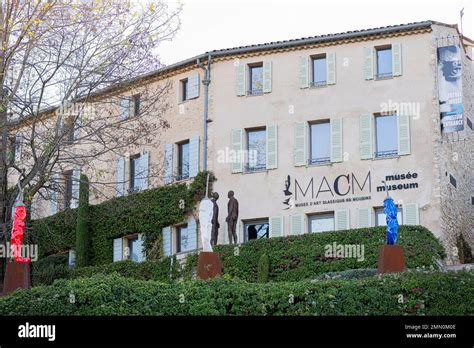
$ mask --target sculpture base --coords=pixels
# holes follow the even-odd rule
[[[222,270],[220,258],[218,253],[214,252],[200,252],[198,257],[197,278],[200,279],[205,279],[214,278],[220,276]]]
[[[2,295],[6,295],[20,288],[27,289],[31,288],[30,275],[30,266],[29,262],[16,262],[7,262],[3,287]]]
[[[380,250],[379,254],[378,263],[377,273],[379,274],[386,273],[403,272],[404,268],[404,258],[403,247],[396,245],[384,245]]]

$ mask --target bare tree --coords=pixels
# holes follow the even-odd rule
[[[57,189],[51,186],[53,176],[66,168],[92,166],[101,161],[110,161],[111,154],[157,141],[157,132],[168,126],[162,115],[168,107],[166,95],[170,92],[170,84],[165,82],[151,85],[129,84],[130,80],[140,81],[138,77],[162,66],[155,49],[161,41],[172,39],[179,27],[180,6],[172,10],[160,0],[137,1],[95,0],[2,0],[0,10],[0,137],[0,221],[5,238],[7,223],[17,188],[8,189],[8,179],[18,175],[26,196],[31,199],[39,194],[44,196]],[[20,150],[20,138],[23,157],[11,155],[13,149]],[[13,147],[8,141],[19,134]],[[128,107],[130,111],[128,115],[122,115]],[[128,98],[119,98],[117,91]]]

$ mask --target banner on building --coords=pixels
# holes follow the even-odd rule
[[[459,45],[448,45],[450,46],[438,47],[438,79],[439,101],[442,133],[447,133],[461,131],[464,129],[464,124],[462,100],[462,72],[461,49]]]

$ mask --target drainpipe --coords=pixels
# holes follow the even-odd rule
[[[206,67],[197,59],[197,65],[204,70],[205,74],[202,82],[204,86],[204,127],[203,148],[203,171],[207,171],[207,151],[208,129],[208,113],[209,85],[211,81],[210,77],[211,77],[210,71],[211,69],[211,54],[208,54],[208,58],[207,67]]]

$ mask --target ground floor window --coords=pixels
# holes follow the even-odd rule
[[[246,241],[254,239],[268,238],[269,236],[269,226],[268,219],[263,219],[261,220],[250,221],[245,223],[244,224],[244,240]]]
[[[176,227],[176,252],[178,253],[183,252],[190,251],[194,249],[190,242],[189,230],[187,224]]]
[[[308,218],[308,231],[311,233],[316,233],[330,231],[334,231],[335,227],[334,213],[332,212],[330,213],[325,213],[309,215]]]
[[[124,258],[130,260],[137,262],[139,262],[139,253],[138,246],[139,241],[138,240],[138,235],[134,235],[136,236],[127,237],[125,238],[126,242],[126,245],[128,248],[125,253]]]
[[[386,216],[384,212],[383,207],[378,207],[380,208],[375,208],[375,222],[376,226],[386,226]],[[399,225],[403,224],[402,214],[402,210],[401,208],[397,208],[397,220]]]

